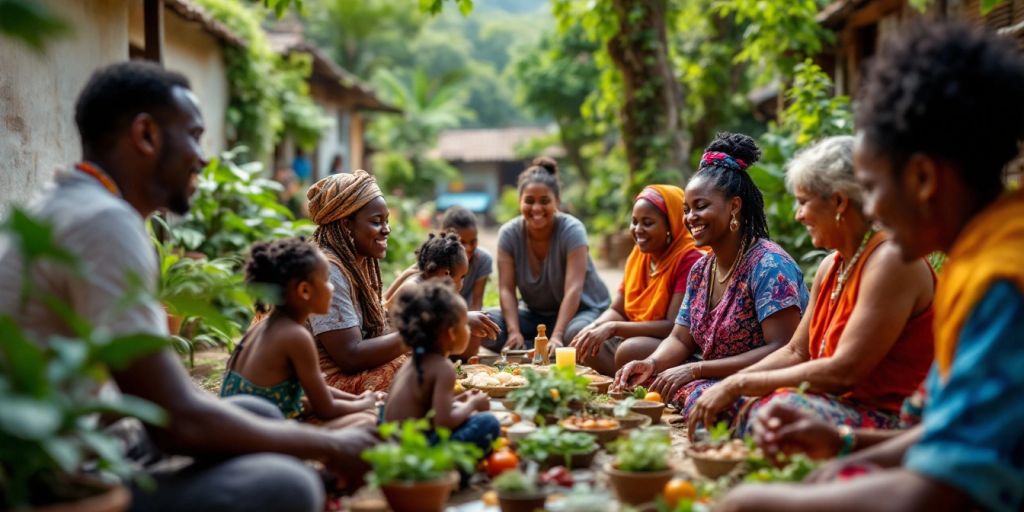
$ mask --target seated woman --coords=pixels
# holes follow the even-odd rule
[[[683,219],[684,193],[681,188],[669,185],[652,185],[645,188],[636,198],[632,213],[630,232],[636,244],[627,260],[624,277],[618,294],[610,308],[575,336],[570,345],[577,347],[577,358],[581,363],[609,376],[627,362],[648,357],[671,331],[682,302],[690,269],[703,253],[696,248]]]
[[[458,206],[452,206],[446,211],[442,221],[442,228],[446,231],[454,231],[458,236],[466,252],[469,262],[468,271],[459,291],[471,312],[482,310],[483,300],[488,279],[493,272],[493,258],[487,250],[478,246],[478,229],[476,216],[464,207]],[[471,341],[471,351],[473,342]]]
[[[865,185],[867,213],[882,222],[907,261],[938,251],[949,253],[935,296],[935,364],[927,379],[929,393],[921,425],[885,440],[846,428],[829,434],[821,423],[776,405],[761,414],[769,431],[759,434],[769,452],[802,444],[825,454],[857,451],[819,472],[816,478],[836,473],[836,467],[856,462],[861,476],[827,483],[740,486],[725,496],[716,509],[732,511],[785,511],[926,510],[932,512],[971,510],[1010,512],[1024,511],[1024,439],[1022,397],[1024,393],[1024,343],[1024,191],[1004,192],[1003,170],[1019,153],[1019,142],[1024,136],[1024,117],[1004,113],[1024,111],[1024,61],[1012,40],[960,24],[934,22],[902,28],[898,38],[889,39],[872,60],[856,109],[858,135],[854,156],[857,179]]]
[[[377,419],[372,412],[378,393],[368,391],[358,396],[331,388],[325,383],[317,363],[317,349],[313,336],[302,326],[312,313],[325,314],[332,300],[327,259],[315,248],[299,237],[253,244],[245,268],[246,282],[275,288],[279,298],[273,307],[259,306],[266,318],[252,327],[238,344],[228,361],[220,393],[222,397],[244,394],[259,396],[275,404],[286,417],[297,418],[308,412],[305,418],[335,428],[357,425],[374,425]],[[308,399],[309,409],[303,412],[303,396]]]
[[[311,316],[308,324],[318,344],[320,367],[328,384],[338,390],[357,394],[367,390],[386,391],[397,371],[406,359],[407,349],[397,333],[387,333],[386,313],[381,300],[382,287],[379,260],[385,256],[390,228],[388,224],[389,212],[381,191],[373,177],[363,170],[350,173],[335,174],[319,180],[308,191],[310,219],[318,225],[312,237],[330,263],[330,280],[334,290],[328,314]]]
[[[688,184],[685,193],[686,225],[699,246],[710,246],[712,252],[702,257],[691,269],[684,300],[672,332],[649,358],[628,363],[617,372],[615,386],[628,389],[639,384],[647,384],[667,401],[679,405],[685,417],[703,391],[722,379],[758,361],[788,342],[797,327],[808,296],[802,273],[794,260],[780,247],[769,240],[761,193],[745,169],[760,157],[760,151],[752,139],[746,135],[721,133],[707,147],[697,172]]]
[[[767,397],[747,403],[735,417],[738,435],[748,433],[750,420],[766,403],[783,402],[808,411],[825,420],[850,426],[889,429],[899,426],[900,406],[924,378],[933,359],[932,310],[935,277],[927,260],[920,258],[904,263],[899,250],[884,233],[876,232],[862,210],[863,192],[853,175],[853,136],[828,138],[799,154],[787,168],[786,183],[797,199],[796,219],[806,226],[814,246],[835,250],[820,263],[811,291],[811,303],[797,331],[786,346],[705,391],[696,404],[690,423],[714,424],[720,412],[730,412],[742,397]],[[806,382],[810,386],[806,393],[794,389]]]
[[[498,321],[501,332],[496,340],[482,342],[486,348],[496,351],[531,347],[539,324],[546,324],[549,335],[549,350],[553,352],[595,319],[610,305],[608,290],[599,277],[589,255],[586,229],[578,219],[559,211],[560,188],[557,176],[558,168],[554,160],[542,156],[519,175],[518,186],[521,216],[506,222],[500,229],[498,259],[500,302],[501,308],[487,313]],[[517,301],[517,289],[522,301]]]

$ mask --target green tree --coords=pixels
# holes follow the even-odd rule
[[[335,61],[347,70],[364,79],[369,79],[376,69],[412,66],[415,60],[414,46],[409,43],[417,38],[427,18],[418,8],[417,0],[314,0],[308,2],[308,14],[307,21],[312,39],[329,49]]]
[[[594,93],[600,73],[593,54],[599,49],[596,43],[586,38],[582,26],[576,24],[561,32],[545,34],[537,45],[521,53],[512,64],[512,69],[517,79],[519,101],[539,117],[550,117],[558,124],[560,141],[578,175],[586,181],[590,181],[589,162],[583,157],[583,147],[597,138],[598,133],[591,120],[582,118],[581,110],[588,97]]]

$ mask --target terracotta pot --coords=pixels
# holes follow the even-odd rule
[[[538,510],[543,511],[545,507],[546,495],[542,493],[504,493],[498,492],[499,505],[501,512],[534,512]]]
[[[75,501],[59,503],[32,509],[36,512],[122,512],[128,510],[131,502],[131,495],[124,486],[112,486],[90,478],[81,479],[88,486],[94,486],[105,490],[99,494]]]
[[[452,472],[449,476],[437,480],[422,482],[394,482],[380,487],[388,504],[394,512],[441,512],[448,500],[452,491],[459,481],[457,472]]]
[[[609,443],[616,440],[619,436],[622,430],[621,425],[612,428],[594,429],[587,429],[579,428],[575,426],[567,424],[567,420],[560,423],[561,427],[567,431],[583,433],[593,436],[599,445],[603,447]]]
[[[670,468],[662,471],[644,472],[629,472],[618,470],[612,464],[607,464],[604,469],[608,476],[610,484],[621,502],[632,505],[639,505],[652,502],[662,493],[665,486],[674,476],[674,469]]]
[[[585,376],[590,380],[590,384],[588,386],[591,390],[598,394],[606,394],[614,380],[613,378],[598,374],[594,374]]]

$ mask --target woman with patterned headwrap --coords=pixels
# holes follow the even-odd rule
[[[397,333],[387,333],[386,313],[381,301],[382,284],[379,260],[385,256],[390,228],[388,224],[389,214],[383,195],[374,178],[361,169],[351,174],[335,174],[322,179],[311,186],[307,193],[310,217],[318,226],[312,238],[330,261],[330,281],[333,287],[333,299],[328,314],[310,317],[309,326],[317,341],[321,369],[329,385],[342,391],[358,394],[365,390],[386,391],[397,371],[406,359],[407,348]]]
[[[696,246],[685,225],[683,212],[684,206],[684,192],[680,187],[669,185],[649,185],[635,198],[630,225],[630,233],[636,244],[629,256],[618,295],[611,306],[572,340],[572,346],[576,346],[578,359],[584,364],[606,375],[614,375],[615,371],[629,361],[647,358],[672,330],[675,318],[681,306],[690,270],[693,265],[703,254]]]

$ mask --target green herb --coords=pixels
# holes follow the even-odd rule
[[[595,438],[591,435],[583,432],[570,432],[558,426],[553,425],[540,428],[536,431],[528,435],[518,443],[518,454],[525,459],[540,462],[547,460],[551,456],[563,456],[568,467],[571,456],[590,453],[598,448]]]
[[[537,492],[537,488],[536,483],[527,477],[523,472],[518,469],[513,469],[502,473],[494,480],[493,485],[497,491],[505,493],[516,493],[531,494]]]
[[[717,443],[723,443],[729,440],[731,436],[731,432],[728,423],[725,421],[720,421],[708,430],[712,442]]]
[[[614,407],[613,413],[615,417],[625,417],[629,415],[633,406],[637,401],[638,399],[634,397],[628,397],[620,402]]]
[[[631,431],[628,438],[615,441],[611,446],[616,458],[616,465],[619,470],[630,472],[647,472],[660,471],[668,468],[668,461],[671,449],[671,440],[668,433],[665,429],[650,428]]]
[[[588,388],[589,380],[576,374],[573,368],[554,368],[546,374],[538,373],[528,368],[522,373],[527,382],[525,386],[514,390],[509,395],[509,399],[515,402],[515,410],[524,418],[531,419],[551,415],[562,419],[570,413],[570,404],[576,401],[585,403],[591,395]]]
[[[399,423],[386,423],[379,427],[380,436],[388,441],[363,452],[362,457],[372,466],[368,481],[374,486],[379,486],[394,482],[419,482],[435,480],[445,477],[451,470],[459,469],[465,472],[472,472],[476,462],[482,455],[481,450],[473,444],[449,440],[450,433],[447,429],[439,427],[435,429],[439,441],[432,445],[426,434],[430,431],[429,419],[422,418]]]
[[[457,361],[454,366],[455,366],[455,370],[457,379],[464,379],[467,375],[465,371],[462,366],[462,361]]]
[[[637,385],[634,389],[632,393],[633,397],[639,400],[643,400],[649,391],[642,385]]]
[[[799,395],[803,395],[808,391],[810,387],[810,383],[807,381],[802,381],[800,385],[798,386],[797,391]]]
[[[762,456],[754,456],[747,460],[753,471],[745,477],[745,481],[750,482],[799,482],[803,480],[818,467],[819,463],[812,460],[803,454],[796,454],[786,460],[786,464],[778,468]]]

